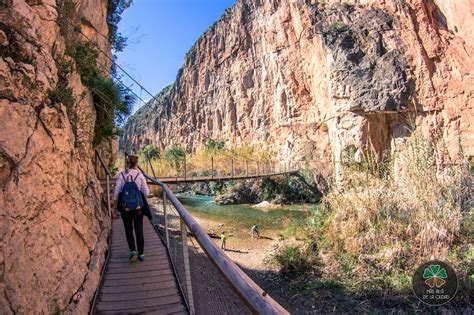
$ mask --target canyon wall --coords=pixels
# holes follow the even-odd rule
[[[58,69],[54,60],[65,52],[65,42],[58,25],[58,9],[56,0],[2,0],[0,4],[0,186],[0,314],[54,314],[73,313],[86,314],[99,281],[100,269],[104,259],[110,222],[109,216],[100,201],[101,188],[93,169],[91,161],[93,154],[91,143],[94,134],[95,112],[90,92],[83,86],[79,74],[75,71],[69,74],[64,84],[71,89],[75,101],[71,109],[55,101],[53,95],[58,92]],[[82,24],[82,29],[101,49],[110,51],[107,36],[107,0],[78,0],[76,5]],[[71,114],[76,118],[74,129]],[[101,61],[105,63],[107,58],[103,56]]]
[[[372,149],[379,153],[407,135],[414,124],[431,136],[435,131],[444,135],[451,155],[456,157],[461,143],[465,154],[474,156],[473,95],[474,88],[473,63],[473,1],[415,0],[305,1],[299,0],[241,0],[225,12],[221,18],[203,34],[187,54],[175,82],[142,108],[125,124],[120,147],[134,151],[151,142],[163,148],[173,144],[184,145],[191,151],[209,138],[226,140],[228,146],[248,144],[271,151],[278,161],[304,161],[325,166],[335,165],[338,175],[340,162],[348,148],[362,152]]]

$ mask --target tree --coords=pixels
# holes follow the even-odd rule
[[[165,159],[169,164],[173,166],[179,171],[181,162],[184,161],[185,155],[185,150],[180,147],[174,146],[170,148],[163,154]]]
[[[140,157],[146,162],[146,169],[148,173],[148,164],[149,164],[154,160],[159,158],[160,156],[160,152],[158,148],[154,145],[153,144],[149,144],[146,146],[141,150],[139,152]]]

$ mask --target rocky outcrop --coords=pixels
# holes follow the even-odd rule
[[[61,34],[57,21],[58,13],[56,0],[7,0],[0,2],[0,249],[0,314],[32,314],[87,313],[90,301],[98,284],[101,264],[102,266],[110,222],[107,212],[100,205],[100,188],[91,163],[92,153],[91,143],[94,131],[95,113],[90,93],[82,84],[79,76],[74,70],[63,84],[70,88],[75,101],[71,108],[54,101],[53,95],[58,92],[59,80],[55,58],[65,51],[65,41]],[[76,0],[83,24],[83,30],[104,50],[110,49],[106,38],[98,33],[107,35],[106,11],[107,1]],[[77,121],[73,123],[71,114]]]
[[[129,150],[136,150],[149,143],[154,143],[163,148],[173,144],[185,145],[189,151],[201,145],[206,138],[224,139],[228,146],[248,144],[271,151],[279,162],[305,161],[321,167],[334,165],[339,175],[341,158],[350,147],[361,152],[369,149],[380,153],[396,140],[407,136],[407,127],[415,124],[429,134],[444,134],[451,156],[456,157],[461,143],[465,154],[474,156],[473,119],[473,77],[472,5],[471,1],[415,0],[339,0],[307,1],[286,0],[278,1],[240,0],[206,31],[187,54],[182,68],[178,73],[175,83],[137,112],[125,125],[121,145]]]

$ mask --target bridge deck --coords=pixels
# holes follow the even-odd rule
[[[296,170],[294,171],[281,172],[271,173],[251,174],[245,175],[233,175],[235,176],[227,175],[203,176],[187,176],[186,178],[182,176],[178,177],[164,177],[158,179],[162,182],[166,184],[185,183],[203,182],[216,181],[223,181],[244,179],[248,179],[275,176],[293,174],[299,172]]]
[[[109,258],[102,281],[93,314],[128,314],[132,313],[149,314],[188,314],[187,309],[178,288],[175,277],[165,246],[148,220],[144,219],[145,251],[146,258],[144,262],[138,261],[132,263],[128,262],[129,249],[126,241],[124,227],[121,219],[115,219],[112,223],[111,245]]]

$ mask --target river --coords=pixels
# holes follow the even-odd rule
[[[280,230],[285,228],[290,224],[295,224],[302,223],[312,217],[318,205],[313,204],[306,204],[284,205],[276,209],[272,209],[264,210],[252,207],[250,204],[228,205],[216,205],[212,196],[198,196],[186,194],[178,194],[177,196],[190,214],[197,218],[221,223],[236,229],[249,229],[253,224],[257,224],[261,229],[272,230]]]

